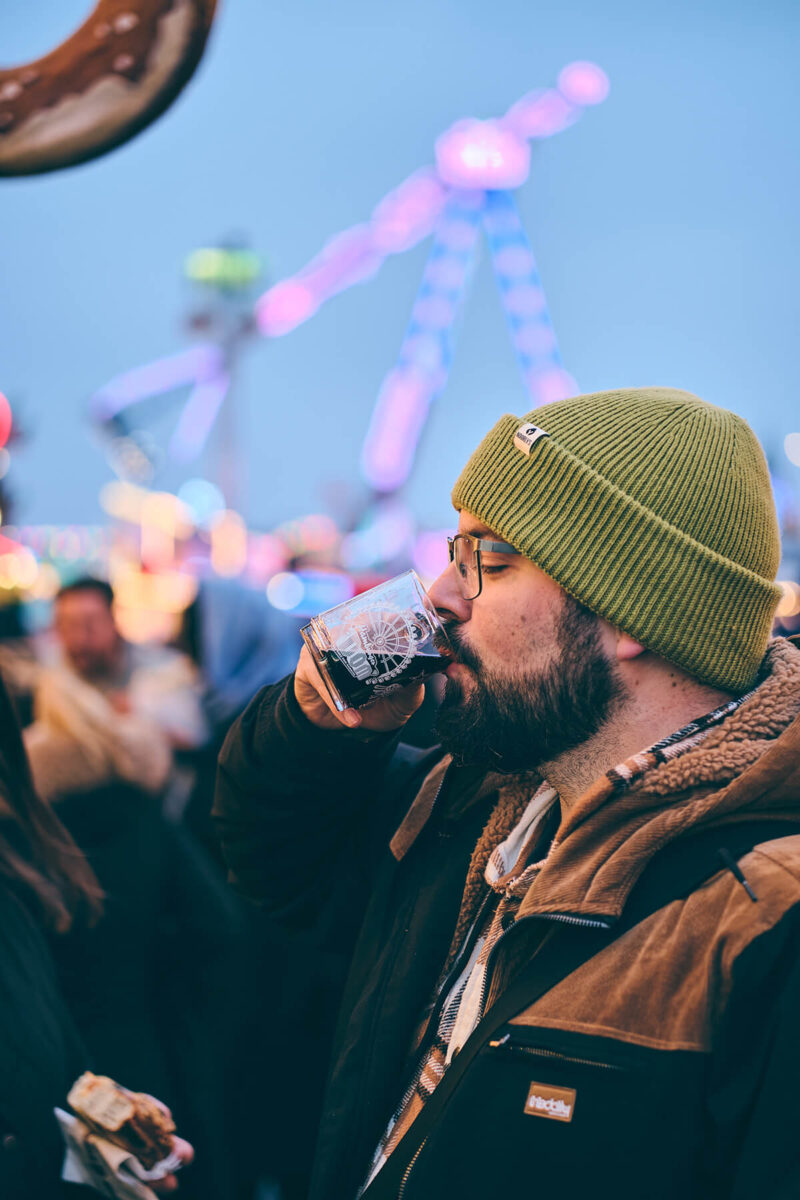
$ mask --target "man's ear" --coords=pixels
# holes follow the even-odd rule
[[[646,652],[646,647],[633,639],[630,635],[618,630],[616,633],[616,656],[619,661],[630,661],[640,656]]]

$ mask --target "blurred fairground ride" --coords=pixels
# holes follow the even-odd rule
[[[191,326],[204,339],[188,349],[115,377],[91,398],[91,414],[96,428],[107,437],[118,471],[125,477],[155,469],[145,416],[154,402],[181,388],[189,390],[166,451],[171,461],[187,465],[199,458],[214,427],[233,409],[233,385],[238,360],[257,332],[270,339],[286,335],[314,316],[331,297],[374,277],[387,257],[404,252],[432,236],[432,243],[399,355],[380,387],[360,457],[361,474],[372,501],[394,495],[408,479],[431,404],[445,388],[453,357],[454,326],[468,285],[480,233],[484,232],[512,343],[533,406],[576,393],[576,383],[563,367],[537,266],[512,193],[527,180],[530,170],[530,141],[547,139],[575,123],[586,107],[602,103],[609,91],[608,79],[595,63],[575,62],[561,70],[557,87],[534,91],[521,98],[499,120],[460,119],[435,141],[435,165],[417,170],[377,204],[368,221],[337,234],[297,273],[270,286],[250,310],[248,292],[260,275],[260,262],[245,246],[233,244],[196,251],[187,262],[187,275],[205,290],[204,304]],[[238,456],[231,417],[221,433],[219,484],[229,506],[235,507]]]
[[[412,563],[427,582],[447,563],[445,531],[420,531],[400,492],[410,475],[430,409],[445,387],[453,358],[455,325],[466,293],[480,235],[484,235],[524,385],[533,407],[578,392],[577,384],[563,366],[537,266],[512,193],[529,178],[531,141],[548,138],[574,124],[586,107],[603,102],[610,88],[604,72],[591,62],[565,66],[555,87],[528,93],[497,120],[461,119],[436,140],[434,165],[415,172],[379,202],[368,220],[335,236],[296,274],[272,284],[254,303],[252,295],[263,271],[257,255],[239,240],[194,251],[184,266],[199,298],[186,324],[196,343],[180,352],[115,377],[91,398],[91,416],[117,476],[100,494],[109,527],[25,527],[4,530],[18,549],[0,553],[0,587],[47,601],[62,579],[88,569],[111,579],[124,632],[133,640],[170,637],[204,577],[222,576],[265,591],[275,608],[302,616],[322,611]],[[343,529],[327,514],[309,514],[269,531],[251,531],[238,510],[242,460],[237,424],[235,382],[241,357],[265,338],[282,337],[313,317],[332,296],[373,278],[385,259],[429,238],[432,243],[397,359],[383,380],[361,448],[360,469],[365,499],[357,518]],[[800,620],[800,532],[797,488],[779,472],[775,484],[785,537],[783,620]],[[161,423],[171,395],[181,407],[165,446],[152,433],[154,413]],[[187,477],[175,493],[158,489],[159,468],[166,460],[183,468]],[[191,470],[208,443],[216,448],[216,481],[198,477]],[[786,457],[800,467],[800,434],[788,435]]]
[[[444,532],[420,531],[400,492],[410,475],[430,407],[444,389],[452,362],[456,321],[466,293],[480,235],[484,234],[514,352],[533,406],[575,393],[577,386],[563,365],[537,266],[512,193],[529,178],[531,141],[547,139],[572,125],[587,107],[602,103],[609,91],[608,79],[596,64],[576,61],[560,72],[557,86],[527,93],[498,120],[460,119],[436,140],[434,165],[417,170],[377,204],[367,222],[337,234],[296,274],[272,284],[253,305],[251,292],[262,274],[259,258],[241,241],[200,249],[191,254],[184,268],[199,297],[186,326],[197,341],[189,348],[117,376],[91,397],[91,416],[119,480],[106,486],[100,501],[115,525],[107,547],[108,569],[118,593],[159,591],[161,603],[182,608],[197,578],[209,573],[240,578],[243,583],[264,588],[274,606],[299,613],[316,612],[412,561],[423,578],[432,579],[446,562]],[[313,317],[328,299],[375,276],[385,259],[416,246],[430,236],[433,240],[397,359],[381,385],[359,457],[365,499],[348,529],[339,530],[327,515],[308,515],[270,532],[251,533],[240,514],[241,466],[237,427],[235,382],[242,354],[254,347],[257,337],[282,337]],[[212,439],[216,450],[216,480],[188,477],[175,494],[156,489],[159,467],[165,460],[190,470]],[[182,402],[165,447],[153,435],[152,422],[182,390]]]
[[[311,616],[344,600],[411,564],[428,584],[447,562],[445,531],[419,531],[399,497],[388,498],[359,529],[343,530],[326,514],[309,514],[265,532],[248,529],[241,515],[227,507],[220,489],[206,479],[188,479],[175,494],[116,479],[103,487],[100,501],[109,519],[105,526],[3,525],[0,535],[0,602],[17,598],[34,605],[34,616],[46,617],[48,605],[61,583],[86,572],[110,579],[115,589],[117,615],[123,632],[131,641],[168,640],[177,632],[183,613],[195,597],[200,580],[211,577],[230,579],[245,588],[264,591],[274,608],[300,617]],[[800,456],[792,458],[800,434],[790,434],[771,465],[783,536],[782,597],[777,613],[784,633],[800,630]],[[0,450],[0,471],[5,474],[13,457],[4,445]],[[0,395],[0,440],[6,413],[10,430],[10,409]]]

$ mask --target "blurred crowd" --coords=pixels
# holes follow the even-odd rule
[[[195,1145],[199,1162],[184,1171],[180,1193],[190,1200],[249,1200],[259,1195],[303,1194],[278,1127],[283,1107],[270,1065],[284,1044],[278,1029],[282,999],[272,984],[277,950],[263,951],[271,931],[259,926],[257,913],[245,911],[227,884],[210,827],[216,756],[229,725],[259,688],[291,671],[300,646],[299,623],[273,610],[264,597],[221,582],[203,587],[184,620],[179,642],[171,647],[127,644],[116,627],[111,586],[88,576],[65,586],[54,601],[51,628],[33,637],[26,632],[19,610],[4,609],[0,669],[18,718],[36,793],[62,822],[87,859],[102,894],[99,919],[74,921],[68,931],[51,930],[50,945],[63,997],[92,1067],[134,1089],[156,1095],[172,1108],[179,1131]]]
[[[292,671],[301,645],[300,620],[279,612],[260,594],[223,581],[207,581],[185,614],[178,639],[170,646],[129,644],[115,623],[113,589],[104,581],[86,576],[64,586],[55,599],[49,629],[29,635],[21,610],[9,605],[0,612],[0,674],[19,722],[36,798],[63,824],[90,866],[97,897],[87,918],[50,923],[49,945],[69,1019],[77,1028],[87,1066],[168,1103],[180,1133],[195,1146],[197,1161],[182,1172],[181,1195],[190,1200],[300,1200],[305,1194],[330,1037],[346,966],[333,955],[308,955],[229,889],[210,818],[218,753],[231,724],[257,692]],[[429,744],[436,699],[435,687],[409,735],[421,745]]]

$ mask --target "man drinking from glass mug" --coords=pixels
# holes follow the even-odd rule
[[[503,416],[474,452],[452,491],[460,521],[447,568],[429,590],[453,647],[439,723],[441,747],[424,755],[398,745],[400,731],[423,697],[416,686],[359,711],[336,712],[304,649],[293,677],[259,693],[232,731],[221,756],[216,815],[233,882],[308,946],[307,955],[339,951],[348,962],[315,1158],[313,1200],[529,1195],[654,1200],[799,1196],[800,929],[800,648],[771,635],[781,547],[764,453],[744,420],[680,390],[648,388],[599,393],[545,405],[523,418]]]

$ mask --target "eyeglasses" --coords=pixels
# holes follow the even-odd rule
[[[512,555],[518,555],[522,553],[510,544],[477,537],[469,534],[459,534],[447,539],[450,562],[455,563],[463,600],[473,600],[480,595],[482,588],[482,571],[481,558],[482,552]]]

